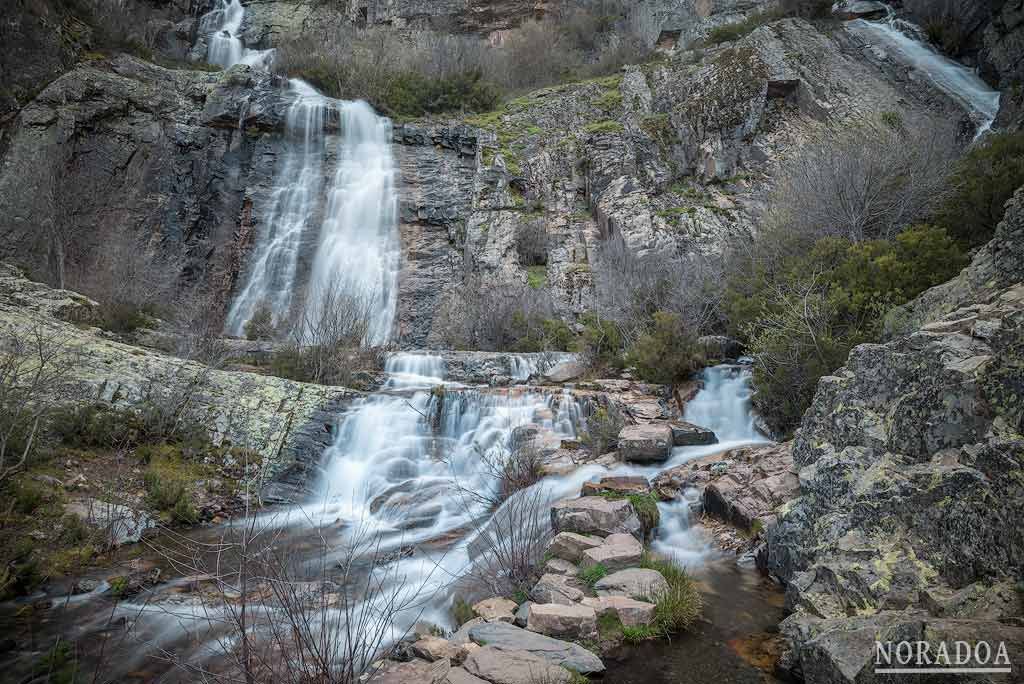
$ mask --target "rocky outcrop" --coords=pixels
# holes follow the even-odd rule
[[[188,416],[207,429],[214,443],[228,443],[253,450],[263,457],[262,467],[252,474],[266,501],[295,501],[313,486],[321,454],[333,439],[333,428],[345,407],[360,394],[344,388],[314,385],[249,373],[212,370],[200,364],[119,342],[86,323],[69,323],[58,316],[77,321],[88,320],[94,303],[73,292],[58,290],[25,279],[17,270],[0,263],[0,335],[26,336],[39,329],[49,338],[61,341],[67,366],[60,385],[48,399],[58,403],[104,402],[116,407],[139,407],[148,403],[184,399],[183,393],[188,393]]]
[[[862,345],[851,351],[846,366],[822,380],[792,444],[793,463],[798,470],[800,497],[781,507],[777,524],[768,528],[765,567],[787,585],[787,605],[796,612],[783,626],[793,648],[786,662],[793,671],[828,682],[876,681],[866,672],[862,654],[853,652],[871,633],[922,634],[925,641],[1006,636],[1020,644],[1020,637],[1007,624],[1019,623],[1024,609],[1005,587],[1021,581],[1024,561],[1024,408],[1020,402],[1024,385],[1024,283],[1007,234],[1017,229],[1021,210],[1018,193],[997,236],[955,281],[928,293],[908,308],[924,318],[940,314],[911,334],[883,344]]]

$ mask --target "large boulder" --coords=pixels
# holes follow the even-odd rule
[[[624,596],[639,600],[654,599],[669,589],[669,584],[657,570],[638,568],[632,568],[613,573],[602,578],[595,583],[594,588],[598,596]]]
[[[602,538],[589,535],[584,535],[572,532],[559,532],[551,541],[548,548],[548,553],[557,558],[573,563],[578,563],[583,552],[587,549],[601,546],[603,542]]]
[[[716,444],[718,440],[714,432],[697,425],[683,421],[675,420],[667,423],[672,435],[672,444],[675,446],[694,446]]]
[[[583,497],[563,500],[555,503],[551,509],[552,527],[559,532],[564,531],[605,536],[617,533],[628,533],[640,539],[642,532],[642,526],[632,505],[627,499],[612,500],[601,497]]]
[[[508,650],[489,645],[474,651],[468,656],[464,664],[465,671],[492,684],[533,684],[540,682],[555,684],[569,684],[572,675],[565,669],[554,664],[549,660],[523,650]],[[402,684],[419,684],[419,680],[411,679]]]
[[[544,379],[553,383],[562,383],[571,381],[581,377],[586,371],[586,365],[577,359],[569,359],[556,364],[544,373]]]
[[[492,648],[508,651],[526,651],[553,664],[568,668],[585,675],[599,675],[604,672],[604,666],[599,657],[580,645],[560,640],[503,623],[484,623],[476,625],[469,630],[469,636],[476,643]]]
[[[618,447],[621,457],[627,461],[640,463],[663,462],[669,458],[673,444],[673,433],[666,423],[647,423],[645,424],[626,426],[620,432],[618,436]]]
[[[527,630],[550,636],[576,640],[594,638],[597,634],[596,612],[593,607],[577,604],[565,605],[557,603],[535,604],[531,606],[527,622]]]
[[[97,528],[101,534],[105,545],[118,546],[122,544],[138,542],[148,529],[155,527],[155,521],[144,512],[132,509],[126,506],[91,498],[85,498],[69,502],[65,507],[65,513],[76,515],[89,525]]]

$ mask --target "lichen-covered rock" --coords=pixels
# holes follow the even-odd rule
[[[631,503],[627,500],[611,500],[600,497],[584,497],[563,500],[554,504],[551,509],[552,528],[559,532],[571,532],[604,536],[617,533],[627,533],[639,538],[642,533],[642,526]]]
[[[583,596],[582,590],[576,586],[572,576],[557,574],[544,574],[530,591],[530,597],[535,603],[572,605],[579,601]]]
[[[613,494],[623,496],[627,496],[631,494],[648,494],[651,490],[650,482],[645,476],[610,476],[601,478],[598,482],[587,481],[583,484],[581,490],[581,496],[599,496],[605,494]]]
[[[602,546],[590,549],[583,552],[580,562],[580,567],[585,569],[597,565],[602,565],[607,571],[612,572],[639,565],[643,554],[643,547],[636,538],[628,534],[613,534],[608,537]]]
[[[613,573],[602,578],[595,583],[594,588],[598,596],[624,596],[638,600],[648,600],[655,599],[669,588],[667,581],[658,571],[652,569],[632,568]]]

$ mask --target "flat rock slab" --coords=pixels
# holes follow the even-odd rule
[[[546,604],[535,604],[531,606],[527,623],[527,630],[550,636],[571,639],[583,639],[592,638],[597,635],[597,616],[595,610],[591,607],[579,604],[567,605],[552,603]]]
[[[673,446],[691,446],[708,445],[717,443],[718,439],[714,432],[698,425],[682,421],[669,421],[667,424],[671,432]]]
[[[613,572],[640,565],[643,548],[631,535],[623,535],[619,534],[608,537],[620,537],[618,541],[585,551],[580,563],[580,568],[588,568],[600,564],[609,572]],[[620,540],[621,538],[629,539],[628,543]]]
[[[673,444],[673,438],[672,431],[666,423],[649,423],[645,424],[628,426],[622,429],[618,436],[618,447],[621,457],[626,461],[642,463],[661,462],[668,460]]]
[[[623,626],[633,627],[650,625],[653,620],[655,612],[655,605],[647,602],[637,600],[624,596],[600,596],[598,597],[586,597],[580,602],[584,605],[593,608],[599,617],[608,613],[616,614]]]
[[[570,673],[565,669],[554,664],[549,660],[524,650],[504,649],[488,645],[471,653],[464,664],[464,668],[469,674],[495,684],[534,684],[541,682],[555,684],[567,684],[571,679]],[[415,680],[409,680],[406,684],[422,684]]]
[[[598,496],[609,493],[627,496],[631,494],[647,494],[652,490],[649,480],[642,476],[611,476],[602,478],[596,482],[586,482],[582,485],[581,496]]]
[[[514,615],[517,605],[514,601],[499,597],[493,597],[479,602],[473,606],[473,611],[477,616],[486,620],[497,620],[510,623],[514,620]]]
[[[600,497],[584,497],[563,500],[554,504],[551,509],[552,527],[559,532],[574,532],[582,534],[592,534],[604,537],[611,534],[620,533],[630,534],[638,538],[642,537],[642,526],[631,503],[627,500],[611,500]]]
[[[556,665],[569,668],[586,675],[603,673],[605,668],[599,657],[590,651],[576,644],[560,640],[503,623],[486,623],[473,626],[469,631],[469,636],[475,643],[503,650],[526,651]],[[473,657],[472,652],[466,663]],[[468,666],[467,670],[472,671]]]
[[[655,570],[638,568],[632,568],[613,573],[599,580],[593,587],[599,596],[626,596],[637,600],[652,599],[668,589],[669,585],[663,576]]]
[[[603,539],[595,536],[578,534],[573,532],[560,532],[551,541],[547,551],[554,557],[573,563],[578,563],[582,554],[586,549],[598,547],[603,544]]]

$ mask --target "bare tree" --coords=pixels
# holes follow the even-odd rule
[[[959,150],[956,136],[951,130],[920,122],[897,126],[866,123],[860,126],[838,130],[824,128],[802,146],[794,157],[783,163],[778,175],[779,181],[772,203],[776,221],[785,224],[790,231],[812,238],[835,235],[855,241],[891,237],[901,229],[925,216],[943,200],[948,186],[948,174]]]
[[[223,304],[208,290],[198,290],[180,295],[174,304],[166,326],[173,338],[173,353],[182,359],[199,361],[210,368],[221,368],[228,360],[232,351],[222,337],[223,327]]]
[[[75,359],[69,344],[70,336],[59,328],[51,328],[38,321],[26,329],[11,328],[0,333],[0,483],[26,466],[35,450],[41,425],[47,412],[62,397],[67,374]]]

